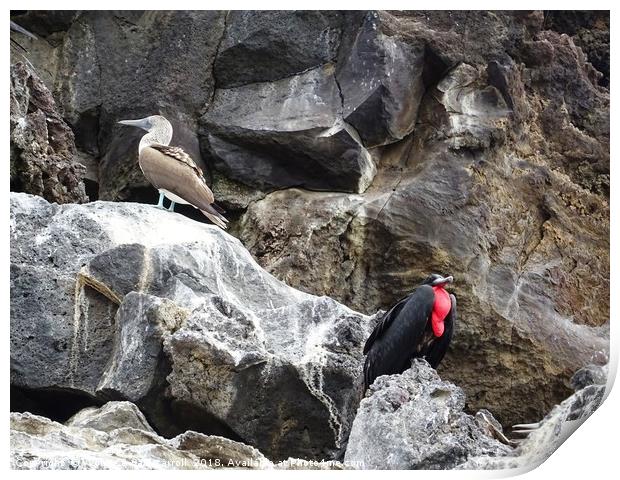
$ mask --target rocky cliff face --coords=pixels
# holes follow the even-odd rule
[[[488,407],[504,425],[535,421],[568,396],[572,372],[589,363],[606,363],[609,340],[609,15],[605,12],[431,12],[18,12],[11,18],[41,37],[33,40],[11,33],[24,49],[12,50],[11,132],[12,189],[33,193],[59,203],[84,201],[83,177],[92,199],[154,201],[157,192],[142,177],[136,162],[138,132],[116,127],[116,120],[162,113],[174,123],[174,143],[183,146],[205,170],[216,196],[229,212],[233,233],[267,272],[311,296],[287,289],[263,272],[231,238],[189,223],[161,229],[162,212],[96,203],[83,208],[53,206],[29,197],[14,197],[15,240],[12,301],[16,353],[27,341],[36,354],[12,357],[12,382],[36,407],[52,392],[65,392],[73,406],[120,397],[137,403],[157,429],[173,436],[190,428],[185,419],[205,416],[203,430],[250,441],[270,457],[341,455],[358,401],[351,392],[361,362],[360,346],[373,323],[372,314],[406,294],[430,271],[453,274],[459,306],[459,321],[453,343],[438,373],[464,389],[469,412]],[[280,382],[296,386],[282,398],[300,398],[299,403],[269,401]],[[268,427],[254,416],[277,415],[277,427]],[[185,242],[208,231],[210,240],[193,247]],[[296,420],[299,410],[314,412],[302,426]],[[48,378],[36,374],[42,365],[53,365]],[[273,330],[299,333],[297,341],[288,339]],[[203,268],[220,259],[215,273]],[[246,388],[259,380],[264,389]],[[259,412],[241,411],[246,403]]]
[[[53,96],[33,70],[24,63],[19,62],[11,66],[10,127],[10,166],[11,190],[28,192],[42,196],[48,200],[60,203],[76,202],[81,203],[88,201],[85,190],[84,179],[87,170],[77,159],[74,133],[59,113]]]

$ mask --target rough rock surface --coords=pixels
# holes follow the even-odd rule
[[[17,469],[191,469],[228,468],[273,468],[273,464],[255,448],[225,438],[189,431],[170,439],[165,439],[154,432],[138,409],[130,402],[109,402],[99,409],[91,408],[83,410],[64,425],[31,413],[11,413],[11,467]]]
[[[397,32],[401,43],[426,45],[423,75],[425,91],[418,107],[414,132],[397,143],[369,149],[377,164],[377,173],[366,191],[356,194],[285,189],[250,203],[237,228],[240,238],[267,270],[295,287],[316,294],[328,295],[365,313],[387,307],[407,293],[431,271],[454,274],[454,291],[459,302],[460,320],[449,352],[439,372],[466,390],[469,409],[489,408],[504,425],[534,421],[569,394],[569,378],[574,371],[608,350],[609,289],[609,92],[598,84],[599,75],[569,36],[545,29],[542,13],[476,12],[381,12],[378,19],[384,32]]]
[[[343,118],[356,129],[366,147],[374,147],[395,142],[401,139],[414,130],[419,105],[425,89],[423,80],[425,53],[424,42],[409,42],[396,31],[390,31],[376,12],[354,12],[355,17],[362,17],[362,21],[348,23],[344,29],[336,76],[343,102]]]
[[[232,88],[216,90],[212,106],[202,118],[203,135],[206,140],[205,148],[212,157],[214,167],[233,179],[260,189],[271,189],[298,185],[314,189],[356,191],[364,191],[374,176],[375,166],[354,129],[344,127],[342,119],[342,104],[333,64],[326,64],[294,76],[271,82],[255,83]]]
[[[342,29],[343,13],[334,11],[229,11],[226,18],[226,30],[220,44],[214,67],[214,72],[218,88],[227,88],[253,83],[274,81],[297,74],[323,64],[333,62],[336,58]]]
[[[468,411],[488,407],[504,425],[534,421],[570,394],[569,378],[576,369],[607,355],[609,322],[609,12],[395,11],[391,12],[16,12],[11,17],[40,37],[36,41],[11,33],[27,51],[13,47],[11,63],[29,63],[54,96],[59,113],[75,133],[76,155],[102,198],[151,201],[157,197],[134,162],[139,131],[116,126],[115,121],[160,112],[173,120],[176,142],[205,164],[217,198],[229,209],[231,228],[265,269],[294,287],[318,295],[326,295],[368,314],[392,304],[431,271],[453,273],[460,314],[456,335],[439,373],[465,389]],[[136,401],[156,428],[172,436],[189,428],[160,423],[171,414],[195,421],[206,399],[192,394],[167,406],[153,400],[166,397],[173,353],[184,363],[184,352],[166,339],[180,333],[193,312],[173,296],[140,287],[134,272],[148,274],[144,233],[135,247],[108,242],[109,252],[91,265],[109,231],[87,218],[76,220],[87,239],[62,231],[67,238],[41,255],[35,268],[20,260],[13,263],[12,308],[26,319],[28,315],[49,319],[41,325],[20,324],[21,340],[30,342],[44,328],[48,339],[33,344],[34,356],[13,359],[19,384],[21,369],[35,371],[53,364],[49,377],[65,391],[82,392],[81,402],[129,397]],[[44,230],[56,208],[42,203],[38,225]],[[124,350],[115,346],[143,327],[148,333]],[[42,387],[46,379],[30,377],[36,395],[59,393]],[[75,258],[83,258],[96,275],[77,275]],[[192,281],[173,267],[161,275]],[[45,130],[34,120],[21,137]],[[28,239],[48,245],[39,230]],[[203,430],[211,432],[217,418],[207,418]],[[82,349],[96,361],[79,360]],[[104,267],[112,261],[121,266],[111,272]],[[109,277],[119,291],[107,289]],[[133,270],[122,270],[127,257]],[[135,373],[124,367],[134,361]],[[217,399],[213,411],[223,411]],[[58,189],[55,179],[46,188]]]
[[[52,94],[33,70],[24,63],[19,62],[11,65],[10,114],[10,166],[11,190],[23,191],[45,197],[49,202],[66,203],[71,202],[82,203],[88,201],[83,180],[86,168],[76,161],[76,150],[73,132],[61,117]]]
[[[503,458],[491,457],[484,455],[472,457],[457,468],[464,469],[520,469],[528,471],[536,467],[552,455],[570,435],[574,433],[600,405],[605,397],[608,367],[591,365],[576,372],[574,378],[590,378],[589,382],[582,382],[576,392],[551,410],[539,423],[539,424],[515,450]]]
[[[149,432],[154,434],[156,433],[152,428],[142,413],[133,403],[126,401],[115,401],[107,403],[100,408],[94,407],[89,407],[81,410],[64,423],[65,425],[73,427],[85,427],[109,433],[114,430],[123,427],[132,428]]]
[[[589,61],[597,70],[603,74],[599,80],[600,85],[609,87],[610,77],[610,16],[608,11],[567,11],[555,10],[546,12],[545,23],[548,27],[571,36],[576,45],[580,47],[587,56]]]
[[[197,134],[197,121],[200,111],[212,96],[214,86],[212,64],[224,27],[225,12],[208,11],[158,12],[141,12],[135,11],[113,12],[80,11],[58,23],[56,31],[37,41],[22,42],[26,49],[33,52],[30,59],[36,69],[46,72],[49,89],[53,91],[64,117],[73,129],[81,156],[98,166],[98,197],[102,199],[156,199],[156,193],[144,178],[137,164],[137,142],[141,132],[137,129],[122,128],[115,123],[120,119],[138,118],[157,113],[163,114],[172,122],[174,129],[173,143],[182,146],[203,167]],[[23,25],[55,23],[54,12],[27,17]],[[13,61],[19,60],[22,56],[15,54]]]
[[[237,240],[220,230],[149,205],[96,202],[84,205],[51,205],[35,195],[11,194],[11,384],[26,391],[65,391],[87,395],[95,400],[128,399],[138,404],[157,427],[162,421],[162,399],[195,408],[192,421],[208,416],[227,427],[229,433],[262,450],[272,458],[334,459],[344,446],[358,402],[363,343],[370,331],[372,319],[352,311],[327,297],[317,297],[292,289],[262,270]]]
[[[459,387],[441,380],[435,371],[423,360],[416,359],[410,368],[400,375],[381,376],[375,381],[360,404],[351,432],[345,456],[345,462],[358,462],[366,469],[451,469],[465,462],[470,456],[500,456],[508,454],[511,449],[491,437],[479,426],[474,417],[463,412],[465,404],[465,395]]]

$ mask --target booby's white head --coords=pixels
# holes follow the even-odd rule
[[[122,120],[117,123],[125,125],[138,127],[149,132],[142,137],[139,146],[139,151],[148,146],[154,144],[169,145],[173,134],[173,128],[169,121],[164,117],[160,115],[154,115],[136,120]]]

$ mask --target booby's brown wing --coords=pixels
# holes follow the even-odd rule
[[[194,162],[189,155],[180,148],[160,145],[152,145],[140,151],[139,160],[140,166],[145,176],[153,186],[159,189],[163,189],[173,193],[197,208],[210,211],[214,202],[214,197],[212,192],[206,184],[202,171]]]
[[[185,164],[195,171],[197,175],[201,178],[203,182],[206,182],[202,171],[196,164],[193,160],[182,148],[173,146],[169,146],[157,144],[153,144],[149,147],[155,149],[161,152],[165,155],[169,156],[180,162]]]

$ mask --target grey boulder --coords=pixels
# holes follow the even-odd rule
[[[377,169],[354,129],[345,127],[342,117],[342,104],[333,64],[326,64],[291,77],[269,82],[255,83],[233,88],[217,89],[211,106],[201,119],[204,151],[212,158],[214,167],[232,179],[260,189],[272,189],[291,186],[302,186],[312,189],[332,189],[356,192],[366,190]]]
[[[171,439],[166,439],[156,434],[136,406],[129,402],[109,402],[99,408],[88,408],[80,411],[64,425],[30,413],[11,413],[11,467],[17,469],[197,469],[222,468],[273,468],[273,464],[255,448],[225,438],[188,431]]]
[[[81,410],[64,423],[65,425],[73,427],[83,427],[92,428],[99,431],[110,432],[119,428],[123,428],[127,427],[145,431],[156,434],[140,410],[133,403],[125,401],[117,401],[115,402],[108,402],[99,408],[95,407],[88,407]]]
[[[226,17],[226,29],[221,41],[214,65],[214,73],[219,88],[228,88],[252,83],[272,81],[288,77],[335,60],[342,32],[342,18],[345,14],[335,11],[229,11]]]
[[[425,48],[423,43],[415,39],[408,39],[389,30],[389,17],[379,12],[372,11],[367,13],[357,12],[363,18],[360,26],[358,22],[347,24],[342,42],[336,77],[340,88],[343,101],[343,119],[354,127],[367,148],[393,143],[400,140],[413,131],[416,123],[420,103],[425,90],[423,75],[425,64]],[[387,19],[388,25],[383,24]]]
[[[355,463],[366,469],[451,469],[465,462],[469,457],[478,455],[499,456],[508,454],[511,449],[490,436],[478,423],[474,417],[463,412],[465,405],[465,396],[462,390],[453,384],[441,380],[437,373],[424,360],[416,359],[408,370],[399,375],[380,376],[373,384],[360,404],[351,432],[345,456],[345,463]]]
[[[264,271],[238,241],[221,230],[151,206],[118,203],[96,202],[84,205],[50,205],[41,198],[22,194],[11,194],[11,385],[29,391],[62,391],[82,394],[98,400],[132,400],[160,427],[179,432],[162,419],[162,401],[193,408],[188,425],[199,425],[207,417],[227,429],[227,433],[261,449],[271,458],[335,459],[342,452],[359,399],[359,380],[363,361],[362,346],[371,329],[372,318],[355,312],[329,298],[310,295],[291,288]]]

